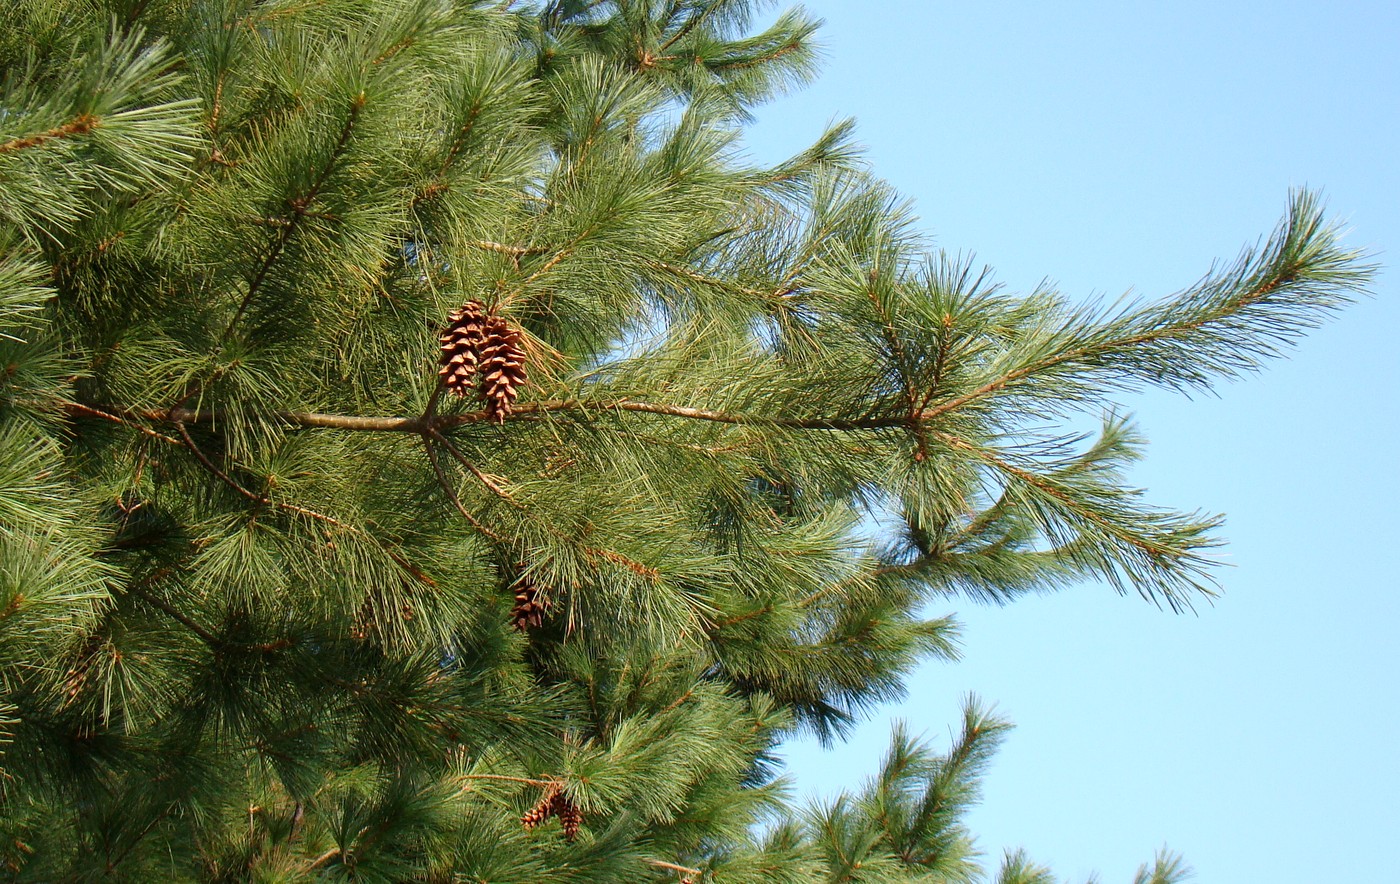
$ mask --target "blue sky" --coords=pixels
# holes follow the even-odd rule
[[[1400,565],[1393,504],[1399,499],[1400,315],[1396,272],[1383,268],[1370,298],[1354,305],[1264,372],[1194,401],[1154,393],[1124,399],[1153,444],[1134,477],[1158,504],[1226,513],[1222,599],[1179,617],[1093,584],[992,609],[957,600],[932,605],[931,615],[955,611],[966,626],[962,662],[925,665],[911,681],[908,700],[884,710],[831,752],[803,740],[788,747],[790,769],[802,793],[832,794],[874,771],[894,717],[944,744],[964,693],[976,692],[1018,723],[986,781],[984,803],[970,819],[987,853],[1021,845],[1068,879],[1122,882],[1163,843],[1184,853],[1203,882],[1396,880],[1394,850],[1400,843]],[[976,252],[1012,290],[1028,290],[1045,277],[1077,296],[1167,295],[1274,228],[1293,186],[1319,187],[1354,245],[1391,264],[1400,246],[1400,5],[1393,2],[986,2],[972,4],[814,0],[828,61],[819,83],[763,109],[748,145],[768,161],[797,151],[832,118],[853,115],[873,169],[912,199],[938,248]]]

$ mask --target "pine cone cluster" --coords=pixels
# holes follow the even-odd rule
[[[523,333],[502,316],[488,313],[481,302],[473,300],[449,314],[447,327],[439,335],[441,353],[439,374],[445,387],[456,396],[465,397],[474,388],[482,400],[489,416],[499,421],[510,414],[521,386],[526,381],[525,354],[522,344]]]
[[[543,616],[547,609],[545,602],[541,599],[538,585],[529,576],[522,576],[514,585],[514,601],[512,616],[514,628],[522,633],[531,628],[539,628],[542,624]]]
[[[570,842],[574,841],[583,820],[582,810],[568,798],[561,783],[555,782],[547,787],[539,802],[522,816],[521,821],[525,829],[533,829],[547,821],[551,816],[556,816],[560,819],[565,839]]]

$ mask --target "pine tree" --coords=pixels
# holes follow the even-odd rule
[[[795,809],[776,775],[781,739],[801,728],[835,740],[864,712],[901,692],[902,678],[920,658],[955,656],[956,623],[922,613],[958,597],[998,602],[1092,578],[1178,611],[1211,594],[1216,517],[1154,508],[1122,476],[1143,444],[1115,397],[1145,386],[1191,391],[1250,371],[1366,286],[1368,267],[1341,246],[1311,193],[1295,194],[1276,234],[1189,289],[1159,301],[1086,305],[1052,289],[1008,295],[969,262],[928,251],[899,197],[864,168],[842,122],[793,159],[768,169],[746,161],[740,142],[750,109],[813,75],[815,23],[796,10],[756,33],[752,0],[557,0],[545,6],[442,0],[5,0],[0,67],[0,864],[14,880],[958,882],[985,874],[962,817],[1006,723],[970,700],[960,734],[943,755],[896,730],[889,756],[864,791]],[[1053,881],[1048,871],[1013,853],[995,874],[1003,884]],[[1185,867],[1164,853],[1137,880],[1178,881]],[[902,526],[881,544],[866,541],[870,516]],[[1092,439],[1065,430],[1084,415],[1108,415]]]

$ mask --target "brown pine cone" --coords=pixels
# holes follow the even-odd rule
[[[581,809],[564,795],[562,791],[554,797],[554,812],[560,819],[565,840],[571,842],[575,840],[583,819],[583,815]]]
[[[532,829],[545,822],[557,812],[556,805],[556,800],[562,793],[562,785],[558,783],[551,783],[545,790],[540,800],[528,811],[521,818],[522,825],[527,829]]]
[[[459,397],[465,396],[472,390],[480,362],[482,346],[486,339],[485,334],[486,316],[483,305],[478,301],[467,301],[463,306],[449,314],[447,327],[439,334],[440,348],[440,365],[439,374],[446,389]]]
[[[516,583],[514,589],[514,603],[512,611],[513,626],[517,631],[526,632],[529,628],[540,628],[547,605],[540,599],[539,588],[530,577],[522,577]]]
[[[520,330],[512,327],[504,317],[494,315],[485,320],[485,341],[480,350],[480,393],[489,416],[501,421],[510,414],[521,385],[526,381],[525,353],[521,345],[522,335]]]

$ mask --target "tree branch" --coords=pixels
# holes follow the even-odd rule
[[[430,428],[426,433],[439,442],[448,450],[449,454],[491,491],[506,502],[517,508],[524,508],[511,495],[497,484],[493,479],[471,463],[455,444],[451,440],[434,429]]]
[[[1266,297],[1277,288],[1292,280],[1292,271],[1281,270],[1251,290],[1231,299],[1230,303],[1203,316],[1186,321],[1171,324],[1133,335],[1097,342],[1090,346],[1067,349],[1021,366],[956,397],[922,410],[920,419],[930,419],[1002,390],[1037,373],[1059,366],[1080,361],[1087,361],[1097,356],[1151,343],[1196,331],[1214,322],[1218,322]]]
[[[551,250],[548,246],[536,246],[532,247],[506,244],[490,241],[471,241],[466,244],[475,248],[507,255],[515,258],[546,253]]]
[[[294,504],[274,500],[264,495],[257,494],[244,487],[216,465],[196,444],[177,413],[184,410],[178,409],[167,415],[167,419],[174,422],[183,440],[183,446],[189,450],[207,471],[244,497],[261,505],[271,506],[282,511],[299,515],[336,527],[375,544],[406,573],[420,583],[432,587],[437,583],[419,568],[393,549],[363,529],[323,513]]]
[[[448,498],[459,512],[474,529],[498,543],[505,544],[505,538],[485,525],[466,509],[442,468],[429,434],[425,432],[422,437],[428,458],[438,482]]]
[[[504,775],[486,774],[463,774],[456,777],[459,782],[465,783],[478,780],[500,781],[509,782],[544,788],[557,784],[558,780],[545,780]],[[463,790],[467,789],[464,784]]]
[[[306,192],[288,201],[292,211],[292,216],[280,231],[249,284],[249,288],[232,319],[221,337],[221,346],[226,343],[241,320],[266,278],[271,268],[289,241],[298,221],[307,214],[305,209],[316,199],[348,143],[366,99],[364,94],[360,93],[352,100],[349,113],[330,155],[323,168]]]
[[[643,859],[645,863],[651,866],[681,873],[698,876],[703,874],[703,870],[688,867],[660,860],[652,859]]]
[[[158,609],[186,627],[212,649],[217,650],[225,644],[215,635],[159,597],[146,592],[142,585],[158,579],[170,573],[171,568],[163,568],[151,576],[126,587],[122,591],[135,595],[148,604]]]
[[[100,125],[100,120],[96,116],[84,113],[69,122],[46,131],[29,136],[11,139],[0,144],[0,155],[14,152],[36,146],[52,140],[84,135],[89,133]]]
[[[563,399],[518,403],[503,420],[524,419],[551,413],[581,413],[605,411],[643,413],[738,425],[770,426],[791,429],[854,431],[902,428],[909,425],[908,415],[859,418],[780,418],[626,399],[606,400]],[[430,430],[439,432],[468,424],[500,420],[483,410],[433,418],[344,415],[312,412],[280,411],[272,412],[278,418],[299,427],[337,429],[350,431],[424,433]],[[157,422],[205,423],[221,418],[221,412],[178,408],[167,411],[148,409],[124,409],[107,406],[119,415]],[[917,414],[916,419],[927,419],[932,411]],[[92,407],[79,405],[74,410],[85,411]]]

